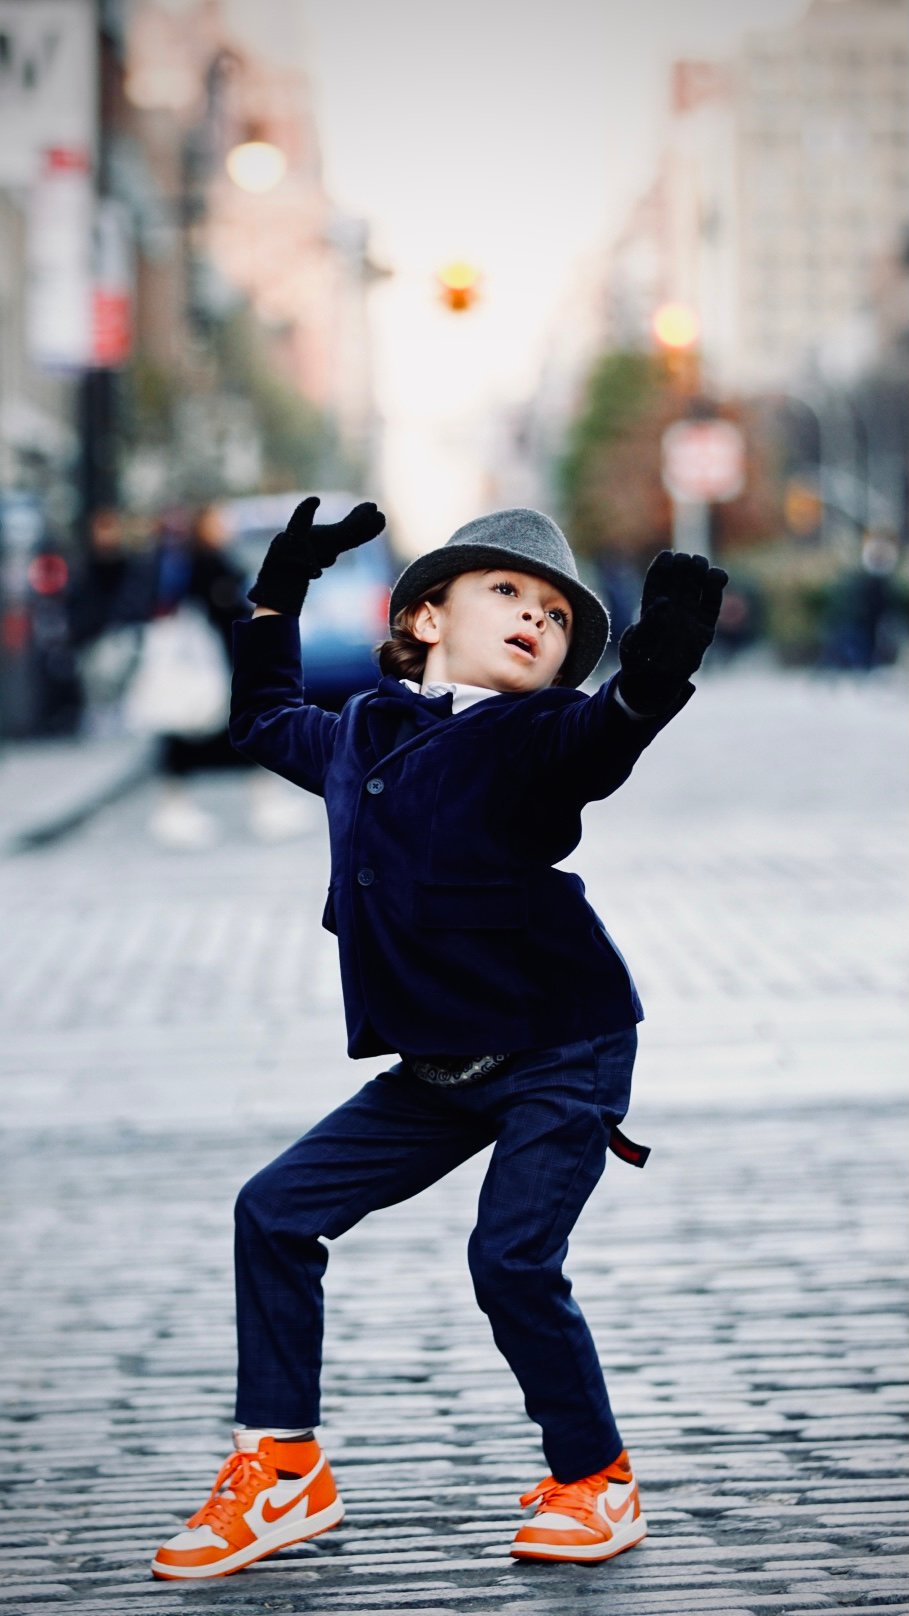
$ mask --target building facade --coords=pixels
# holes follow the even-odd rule
[[[669,137],[654,184],[633,211],[608,260],[609,341],[616,345],[647,346],[653,314],[662,301],[685,303],[698,315],[703,379],[718,392],[754,392],[786,386],[811,375],[843,381],[871,362],[885,335],[880,324],[880,288],[891,280],[909,230],[909,0],[813,0],[801,21],[786,29],[751,33],[730,62],[677,61],[671,73]]]
[[[909,0],[814,0],[803,19],[791,29],[748,37],[736,66],[735,107],[736,195],[734,369],[748,386],[771,385],[812,369],[822,371],[861,363],[873,338],[872,309],[875,280],[909,228]]]

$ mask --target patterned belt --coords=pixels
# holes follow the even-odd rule
[[[470,1083],[496,1069],[508,1060],[508,1054],[485,1055],[471,1058],[435,1056],[414,1057],[402,1054],[401,1058],[420,1080],[434,1085],[449,1086]],[[650,1147],[636,1144],[613,1123],[606,1147],[624,1161],[638,1168],[644,1168],[650,1154]]]
[[[504,1063],[509,1057],[505,1054],[470,1057],[425,1056],[419,1057],[403,1055],[401,1057],[421,1081],[442,1086],[449,1086],[468,1083],[488,1074]]]

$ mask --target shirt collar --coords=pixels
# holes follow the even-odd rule
[[[452,697],[452,713],[457,714],[465,710],[476,702],[500,695],[498,691],[469,684],[433,681],[423,687],[410,679],[403,679],[399,682],[415,694],[435,698],[451,693]]]

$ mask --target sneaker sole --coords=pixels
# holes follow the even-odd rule
[[[633,1524],[633,1535],[618,1543],[614,1538],[602,1544],[574,1545],[535,1543],[513,1543],[510,1553],[514,1558],[537,1559],[551,1561],[597,1563],[613,1558],[640,1543],[647,1536],[647,1526],[642,1515]]]
[[[287,1527],[258,1538],[255,1542],[217,1562],[181,1568],[153,1560],[150,1565],[153,1576],[162,1580],[208,1580],[229,1575],[283,1548],[308,1540],[337,1526],[344,1519],[344,1505],[338,1497],[331,1505],[294,1527]]]

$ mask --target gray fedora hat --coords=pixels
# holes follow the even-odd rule
[[[581,684],[598,664],[609,638],[609,618],[606,608],[594,592],[579,581],[575,559],[563,532],[549,516],[529,508],[512,508],[481,516],[460,527],[444,545],[418,558],[407,567],[394,585],[389,606],[389,619],[392,625],[397,614],[422,598],[445,579],[468,571],[504,568],[539,575],[558,587],[568,599],[574,614],[570,648],[561,672],[561,682],[572,687]]]

